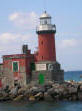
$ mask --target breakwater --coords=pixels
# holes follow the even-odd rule
[[[82,82],[77,82],[71,81],[60,83],[55,83],[51,81],[48,82],[43,85],[40,85],[36,83],[31,83],[24,87],[14,87],[11,89],[7,88],[3,90],[0,91],[0,101],[41,101],[39,100],[48,101],[58,101],[62,100],[73,101],[80,101],[78,100],[82,101]]]

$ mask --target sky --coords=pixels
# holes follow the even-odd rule
[[[52,17],[52,23],[56,25],[57,31],[56,36],[55,34],[56,44],[56,52],[57,60],[61,65],[62,69],[66,70],[64,71],[78,70],[82,70],[82,0],[0,0],[0,62],[2,62],[2,56],[5,55],[13,54],[17,54],[22,52],[21,48],[23,44],[28,44],[28,48],[32,50],[31,51],[33,54],[35,50],[36,52],[38,45],[38,36],[36,33],[36,26],[40,25],[39,24],[39,18],[42,13],[46,10]]]

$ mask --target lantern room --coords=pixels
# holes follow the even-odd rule
[[[51,24],[51,16],[46,13],[46,11],[41,15],[40,20],[40,25],[47,25]]]
[[[56,26],[54,25],[52,25],[51,20],[51,16],[48,14],[47,14],[46,10],[40,17],[40,24],[37,28],[36,32],[39,33],[43,32],[41,33],[43,33],[44,30],[44,32],[47,31],[50,32],[48,31],[55,33],[56,31]]]

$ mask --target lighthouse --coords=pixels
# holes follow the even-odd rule
[[[40,22],[38,27],[37,25],[36,32],[38,36],[38,47],[37,56],[35,55],[37,59],[36,60],[35,65],[35,69],[32,73],[32,80],[35,81],[39,81],[39,78],[43,78],[44,81],[50,81],[63,82],[64,80],[64,70],[61,69],[61,65],[60,65],[58,61],[57,63],[56,56],[56,50],[55,39],[56,29],[56,25],[54,24],[52,24],[51,17],[46,11],[40,16]]]
[[[46,10],[40,17],[40,25],[38,26],[36,31],[38,35],[38,44],[39,42],[38,50],[39,48],[38,53],[38,61],[56,61],[56,51],[55,44],[55,40],[56,26],[54,25],[52,25],[51,20],[51,16],[48,14],[47,14]]]

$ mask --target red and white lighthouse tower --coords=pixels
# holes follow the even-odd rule
[[[46,10],[40,17],[40,25],[38,26],[36,31],[38,35],[38,52],[36,58],[37,61],[35,63],[35,69],[32,73],[32,79],[33,81],[37,81],[40,77],[41,75],[43,79],[44,78],[45,81],[52,81],[63,82],[64,80],[64,70],[62,70],[60,65],[56,60],[56,53],[55,40],[56,26],[51,23],[51,17],[50,15],[46,13]]]
[[[55,40],[56,26],[54,25],[52,25],[51,20],[51,16],[50,15],[46,13],[46,10],[40,17],[40,24],[37,28],[38,40],[39,45],[38,48],[39,48],[38,53],[38,61],[56,61],[56,51],[55,44]]]

